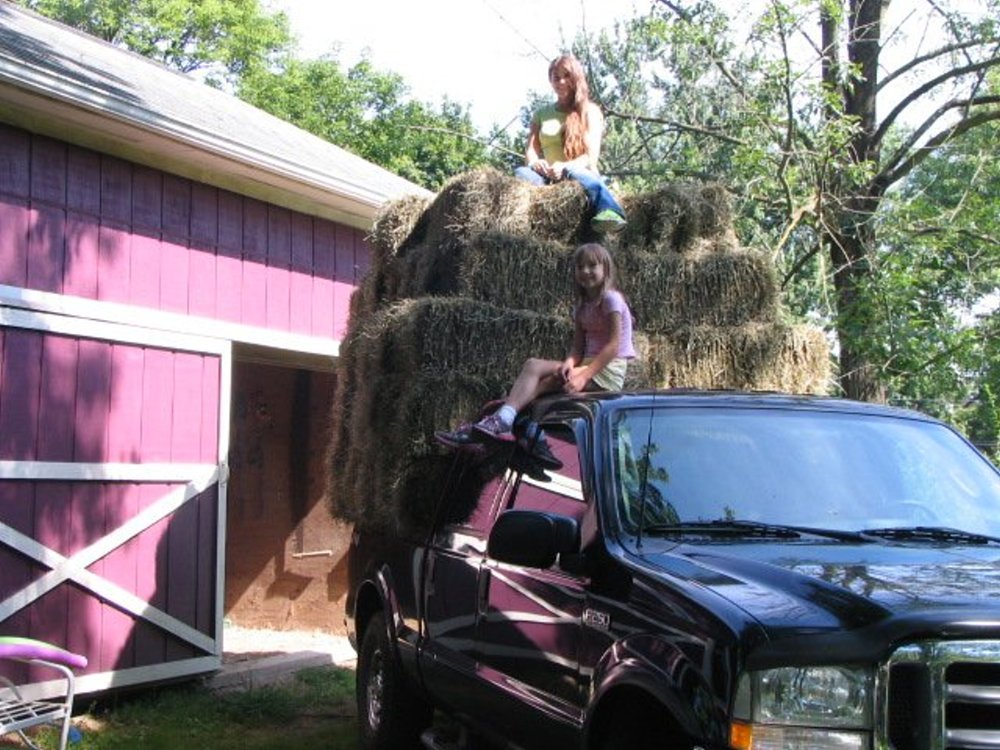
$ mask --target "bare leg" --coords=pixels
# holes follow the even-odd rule
[[[562,381],[559,375],[559,369],[562,363],[559,361],[531,358],[525,361],[519,374],[504,401],[519,412],[532,401],[540,395],[561,389]]]

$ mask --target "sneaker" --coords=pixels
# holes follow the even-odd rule
[[[611,209],[604,209],[595,215],[591,220],[591,227],[597,232],[601,234],[608,234],[620,231],[627,223],[623,216]]]
[[[482,444],[473,437],[473,426],[470,424],[464,424],[452,431],[439,431],[434,434],[435,439],[440,443],[450,448],[458,450],[467,450],[475,452],[481,452],[483,448]]]
[[[556,457],[552,452],[547,441],[543,438],[536,441],[530,450],[531,457],[540,465],[553,470],[560,470],[563,466],[563,462]]]
[[[513,470],[540,482],[551,482],[552,478],[548,475],[543,467],[529,454],[521,450],[517,450],[511,458],[509,465]]]
[[[478,419],[481,419],[496,412],[499,408],[503,406],[505,402],[502,398],[485,402],[480,409]]]
[[[472,426],[473,439],[486,440],[498,442],[511,443],[515,441],[515,437],[508,427],[494,414],[490,414]]]

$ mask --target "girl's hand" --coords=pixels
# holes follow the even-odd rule
[[[570,394],[582,392],[586,386],[589,379],[586,371],[587,367],[577,367],[572,369],[571,373],[566,379],[563,389],[565,392]]]
[[[566,176],[566,162],[556,162],[550,165],[550,173],[551,171],[550,179],[557,181],[564,179]]]
[[[546,178],[551,178],[552,169],[547,160],[540,158],[541,159],[536,159],[529,164],[530,168],[537,173]]]
[[[563,361],[558,370],[557,375],[564,384],[570,379],[574,368],[574,362],[571,358]]]

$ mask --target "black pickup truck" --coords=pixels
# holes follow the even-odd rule
[[[481,454],[455,453],[430,527],[407,536],[355,531],[349,553],[348,631],[358,652],[357,695],[364,748],[459,747],[709,750],[986,750],[1000,747],[1000,472],[952,428],[914,412],[839,400],[750,394],[661,392],[566,396],[539,401],[534,408],[563,469],[542,473],[515,448]]]

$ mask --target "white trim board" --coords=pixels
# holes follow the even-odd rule
[[[151,665],[77,676],[75,682],[77,696],[132,686],[173,680],[205,674],[216,671],[221,667],[221,656],[205,656]],[[67,687],[64,678],[18,686],[24,698],[31,700],[39,700],[63,696]]]
[[[0,523],[0,543],[51,569],[0,603],[0,622],[25,608],[65,581],[71,581],[94,593],[109,603],[150,622],[177,637],[209,653],[218,653],[217,637],[207,636],[113,583],[87,570],[89,566],[158,522],[174,513],[185,504],[219,481],[219,472],[211,466],[199,476],[184,486],[169,492],[112,531],[88,546],[76,552],[68,558],[8,525]]]
[[[340,342],[334,339],[270,330],[248,325],[225,322],[203,317],[160,311],[138,306],[100,301],[0,284],[0,313],[6,308],[17,309],[81,319],[87,321],[119,324],[140,331],[145,338],[141,343],[173,349],[170,343],[160,343],[161,335],[170,334],[246,344],[297,353],[335,358],[339,355]],[[15,325],[19,323],[0,319],[0,323]],[[213,349],[192,349],[196,351],[216,351]],[[18,327],[38,327],[24,324]]]
[[[188,482],[192,476],[199,476],[216,468],[214,464],[186,463],[94,463],[0,460],[0,480],[76,481],[155,482]]]

